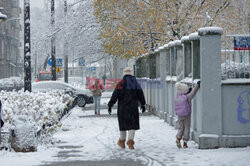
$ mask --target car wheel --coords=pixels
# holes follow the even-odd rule
[[[84,107],[86,104],[86,100],[84,96],[78,96],[77,99],[77,105],[80,107]]]

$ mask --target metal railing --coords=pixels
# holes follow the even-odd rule
[[[228,79],[241,78],[250,78],[250,58],[249,43],[250,35],[226,35],[224,40],[222,41],[221,60],[221,68],[222,80]]]

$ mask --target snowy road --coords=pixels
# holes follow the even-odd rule
[[[59,142],[54,145],[49,147],[40,146],[37,153],[30,153],[0,152],[0,165],[3,166],[23,166],[35,165],[44,166],[84,166],[82,165],[90,166],[94,165],[103,166],[118,166],[122,165],[137,166],[143,165],[152,166],[168,165],[166,166],[193,165],[230,165],[243,166],[249,165],[250,159],[250,147],[244,148],[205,150],[198,150],[198,145],[193,142],[189,142],[189,149],[177,149],[175,145],[175,138],[176,130],[158,118],[151,115],[141,115],[141,130],[136,132],[135,141],[135,150],[132,151],[127,148],[124,150],[119,148],[116,144],[119,136],[118,125],[115,113],[116,109],[113,109],[113,115],[109,116],[106,109],[101,110],[101,116],[95,116],[93,110],[84,109],[77,107],[72,110],[72,112],[69,117],[63,120],[63,125],[62,130],[56,133],[53,138]]]

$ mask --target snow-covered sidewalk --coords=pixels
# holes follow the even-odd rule
[[[176,130],[158,118],[151,115],[142,115],[140,120],[141,124],[141,129],[136,132],[135,141],[135,150],[132,151],[127,148],[125,150],[121,149],[117,146],[117,141],[119,137],[118,122],[115,114],[116,110],[113,108],[113,115],[109,116],[106,110],[101,110],[101,116],[92,115],[94,111],[86,111],[81,108],[77,107],[72,110],[72,112],[68,117],[61,122],[63,123],[62,130],[53,135],[57,143],[49,147],[39,146],[38,152],[30,153],[20,153],[0,151],[0,166],[11,166],[48,165],[105,165],[151,165],[155,166],[162,165],[234,165],[248,166],[250,161],[249,155],[250,153],[250,147],[244,148],[225,149],[203,150],[197,149],[198,145],[193,142],[189,142],[189,149],[177,149],[175,143],[175,138]]]

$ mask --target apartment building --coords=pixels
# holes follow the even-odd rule
[[[8,19],[4,22],[0,22],[0,79],[3,78],[14,76],[19,76],[23,71],[23,65],[20,52],[20,34],[21,30],[20,19],[21,10],[19,2],[19,0],[0,0],[0,12],[6,15],[7,15]]]

